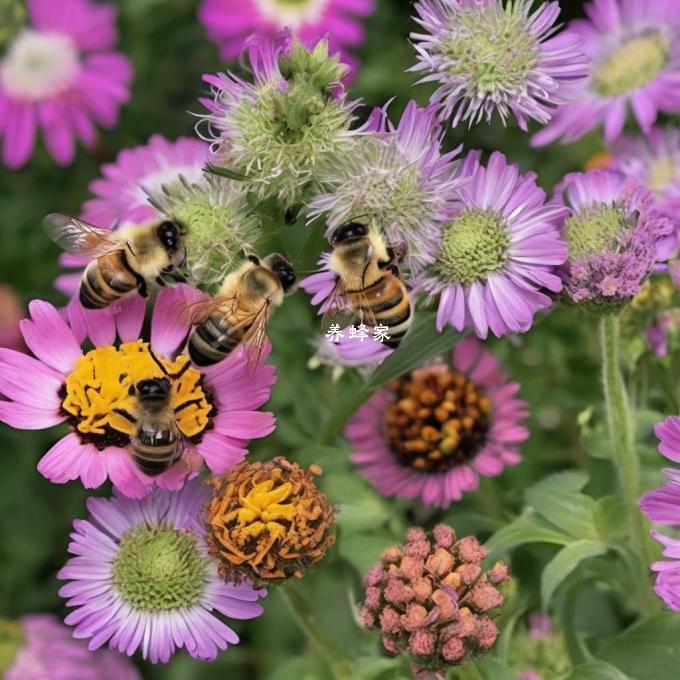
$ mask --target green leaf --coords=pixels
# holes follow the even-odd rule
[[[398,657],[394,658],[364,657],[358,659],[358,677],[362,680],[376,680],[384,676],[392,680],[408,680],[413,676],[404,672],[402,659]],[[389,672],[389,676],[385,675]]]
[[[592,510],[594,503],[593,499],[578,492],[589,481],[586,474],[578,472],[564,472],[549,477],[527,489],[525,496],[527,501],[537,512],[554,525],[577,539],[590,538],[595,538],[596,534],[593,522]]]
[[[597,500],[593,508],[593,520],[599,536],[605,541],[615,541],[625,538],[627,531],[627,516],[629,511],[624,501],[618,496],[604,496]]]
[[[612,665],[602,661],[592,661],[575,667],[570,674],[565,680],[628,680],[628,676]]]
[[[680,670],[680,616],[674,613],[666,612],[638,622],[620,634],[603,647],[598,657],[620,669],[630,678],[637,680],[677,680]]]
[[[339,554],[353,565],[363,577],[379,560],[384,550],[396,544],[396,540],[386,532],[373,532],[369,533],[362,533],[340,536],[337,545]]]
[[[596,540],[580,540],[572,543],[565,547],[546,565],[541,578],[541,597],[543,609],[547,609],[555,591],[564,580],[583,561],[589,558],[601,555],[607,552],[608,548],[603,542]]]
[[[247,175],[225,168],[211,164],[207,164],[204,168],[205,173],[237,181],[250,181],[250,179]]]
[[[419,310],[416,314],[414,324],[398,350],[388,357],[375,372],[365,388],[372,391],[382,386],[390,380],[400,376],[416,368],[428,360],[439,355],[453,347],[453,345],[465,335],[448,326],[442,333],[437,332],[435,324],[436,316],[434,312]]]
[[[336,524],[343,530],[343,536],[364,531],[369,531],[381,526],[390,518],[391,514],[389,507],[372,489],[364,479],[355,474],[332,474],[323,479],[323,487],[332,503],[340,503]]]
[[[532,511],[528,510],[508,525],[495,533],[485,544],[491,557],[524,544],[531,543],[547,543],[561,545],[568,545],[572,540],[570,536],[556,529],[543,520],[539,515]]]

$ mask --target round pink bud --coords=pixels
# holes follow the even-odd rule
[[[394,641],[383,634],[382,639],[383,647],[389,652],[395,654],[399,653],[399,650]]]
[[[412,586],[415,596],[417,600],[423,602],[429,599],[433,591],[432,581],[427,577],[422,576],[413,581]]]
[[[401,616],[401,623],[404,628],[409,631],[413,631],[423,627],[427,623],[428,612],[422,605],[413,603],[409,605],[405,614]]]
[[[397,563],[401,558],[403,554],[403,550],[401,546],[395,546],[385,550],[382,556],[382,561],[388,564],[393,563]]]
[[[456,571],[460,576],[463,582],[467,585],[474,583],[477,580],[481,573],[481,567],[475,563],[465,563],[457,568]]]
[[[486,550],[482,544],[473,536],[467,536],[458,541],[455,547],[459,558],[461,562],[466,562],[481,563],[486,556]]]
[[[365,600],[364,604],[371,609],[378,609],[380,605],[380,601],[381,591],[378,587],[367,587],[365,595]]]
[[[497,639],[499,631],[494,621],[488,617],[481,617],[478,622],[477,645],[480,649],[487,650],[493,646]]]
[[[469,603],[477,612],[485,612],[502,605],[504,601],[504,597],[497,589],[487,582],[479,580],[474,586],[466,598],[466,603]]]
[[[444,548],[448,548],[452,546],[455,540],[455,533],[452,528],[444,524],[438,524],[433,529],[432,533],[437,545]]]
[[[385,574],[384,570],[379,564],[369,570],[365,578],[365,584],[367,587],[372,586],[376,586],[380,584]]]
[[[427,539],[427,535],[424,529],[417,527],[413,527],[407,530],[407,542],[423,541]]]
[[[447,588],[445,589],[439,589],[434,592],[431,599],[434,601],[439,611],[438,620],[441,622],[451,621],[457,618],[458,611],[457,596],[456,592]]]
[[[440,547],[435,550],[435,552],[428,557],[425,565],[428,572],[432,573],[440,578],[444,577],[452,571],[454,559],[449,551]]]
[[[412,589],[404,584],[400,579],[395,577],[389,581],[385,590],[384,596],[387,601],[396,604],[404,604],[410,601],[414,598],[414,593]]]
[[[431,548],[430,542],[426,540],[420,540],[407,543],[404,549],[406,554],[424,560],[429,556]]]
[[[449,662],[456,662],[461,660],[465,655],[465,648],[463,642],[459,639],[454,637],[447,641],[442,647],[441,653],[444,659]]]
[[[370,630],[375,628],[376,624],[375,617],[373,613],[366,607],[363,607],[360,613],[360,621],[362,626]]]
[[[406,555],[401,559],[400,568],[403,575],[409,580],[413,580],[421,576],[423,572],[423,560],[410,555]]]
[[[506,563],[500,562],[496,562],[492,569],[487,572],[487,575],[490,582],[494,584],[499,584],[508,581],[510,577],[508,567]]]
[[[409,646],[408,651],[412,654],[418,656],[428,656],[433,653],[435,645],[435,636],[429,632],[420,630],[411,634],[409,641]]]
[[[387,606],[380,614],[379,618],[381,630],[385,633],[397,633],[402,630],[399,613],[391,607]]]

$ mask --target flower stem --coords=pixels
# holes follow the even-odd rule
[[[283,585],[276,590],[286,605],[292,617],[305,635],[317,654],[326,662],[335,680],[346,680],[356,677],[356,671],[353,660],[343,653],[320,627],[315,619],[309,606],[303,597],[288,585]]]
[[[628,396],[620,367],[620,343],[619,318],[613,315],[604,317],[600,323],[600,339],[602,358],[602,376],[608,425],[614,462],[617,469],[621,491],[628,510],[630,546],[635,553],[641,574],[636,579],[641,589],[641,607],[647,614],[659,609],[659,602],[652,591],[650,565],[654,558],[651,552],[649,531],[638,504],[641,493],[640,482],[640,465],[635,446],[635,427]]]

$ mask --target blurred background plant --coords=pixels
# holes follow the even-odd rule
[[[378,639],[359,628],[356,609],[363,596],[362,578],[387,546],[402,542],[408,525],[446,522],[461,535],[474,534],[485,541],[495,532],[489,548],[495,556],[512,549],[511,571],[516,580],[501,618],[501,640],[487,661],[458,670],[460,678],[513,678],[526,667],[543,678],[676,678],[680,644],[669,650],[671,634],[680,640],[680,619],[659,613],[641,630],[623,631],[636,618],[630,595],[615,586],[623,568],[606,557],[610,548],[616,551],[621,528],[599,382],[597,334],[589,316],[564,306],[537,322],[530,333],[487,343],[530,405],[530,439],[523,447],[523,462],[495,479],[484,479],[479,490],[443,511],[392,498],[384,499],[349,464],[349,447],[322,428],[364,384],[356,373],[307,368],[321,328],[305,294],[299,293],[286,301],[286,312],[272,316],[271,333],[278,379],[268,408],[279,416],[275,434],[251,446],[252,461],[284,455],[304,466],[319,464],[325,471],[318,484],[338,506],[338,539],[321,568],[311,569],[303,582],[288,587],[311,606],[321,627],[332,632],[334,646],[355,661],[352,678],[409,678],[408,667],[382,652]],[[76,163],[60,169],[41,144],[24,168],[12,172],[0,164],[0,338],[5,346],[16,346],[17,305],[38,297],[62,305],[66,299],[51,286],[60,270],[57,249],[40,230],[42,216],[53,211],[77,214],[102,163],[111,162],[121,149],[143,144],[155,133],[170,139],[192,135],[201,96],[209,95],[201,76],[226,68],[197,18],[198,0],[118,0],[119,49],[133,62],[135,73],[130,98],[115,129],[99,132],[94,146],[79,149]],[[35,612],[64,613],[55,575],[64,562],[72,518],[83,516],[86,492],[78,483],[55,487],[35,471],[37,461],[59,434],[18,432],[0,424],[0,617],[11,619]],[[144,677],[156,680],[196,680],[218,677],[279,680],[328,677],[328,664],[294,624],[280,594],[273,590],[264,602],[265,616],[236,626],[243,642],[208,665],[178,654],[166,667],[139,663]],[[359,64],[350,95],[364,99],[359,118],[394,97],[389,114],[396,121],[411,97],[425,106],[433,88],[413,85],[418,76],[407,72],[415,57],[407,36],[414,28],[410,3],[399,0],[376,0],[376,12],[364,19],[365,41],[353,50]],[[665,353],[652,352],[638,340],[671,304],[655,298],[653,309],[641,301],[625,321],[633,339],[625,352],[629,368],[638,365],[633,386],[645,490],[659,484],[661,463],[652,438],[652,425],[680,407],[677,385],[670,379],[680,360],[674,339]],[[514,122],[505,128],[495,123],[449,131],[445,148],[500,149],[525,172],[533,169],[547,192],[568,172],[583,169],[604,147],[594,132],[569,146],[534,149]],[[313,270],[323,234],[310,250],[306,230],[283,227],[273,245],[291,254],[301,272]],[[537,651],[525,613],[549,605],[558,631]],[[582,15],[581,1],[563,2],[563,20]],[[559,561],[554,556],[576,542],[580,544]],[[591,557],[578,580],[573,572],[584,559]],[[543,479],[548,475],[576,468],[580,471]],[[584,675],[569,674],[581,663]],[[111,495],[105,486],[96,495]]]

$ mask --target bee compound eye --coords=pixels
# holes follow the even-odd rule
[[[350,222],[337,228],[333,233],[331,237],[331,244],[334,245],[347,242],[364,237],[368,234],[368,226],[366,225],[354,222]]]
[[[276,264],[272,269],[280,281],[284,289],[287,290],[295,284],[296,280],[296,276],[292,267],[288,264],[282,261],[282,262]]]

